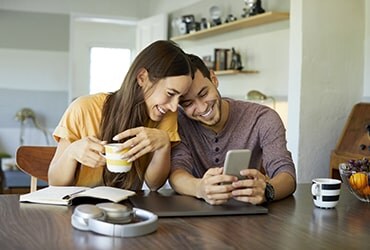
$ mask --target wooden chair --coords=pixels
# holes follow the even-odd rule
[[[16,156],[16,163],[18,167],[24,172],[30,175],[31,177],[30,192],[33,192],[37,190],[37,179],[40,179],[44,181],[48,182],[48,171],[50,163],[54,155],[56,150],[56,146],[21,146],[17,149]]]

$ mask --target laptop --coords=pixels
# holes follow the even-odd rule
[[[266,207],[242,202],[231,199],[226,203],[222,205],[211,205],[200,199],[194,197],[176,194],[174,191],[169,189],[170,190],[162,190],[157,192],[143,191],[128,198],[134,207],[150,211],[154,213],[159,217],[170,217],[203,216],[232,215],[264,214],[268,214],[268,210]]]

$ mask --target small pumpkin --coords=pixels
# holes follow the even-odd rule
[[[362,191],[363,195],[370,196],[370,186],[366,186],[366,187],[362,189]]]
[[[349,182],[352,188],[356,190],[361,190],[368,186],[368,178],[367,174],[363,173],[355,173],[350,176]]]

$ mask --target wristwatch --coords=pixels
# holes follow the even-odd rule
[[[275,191],[273,186],[268,182],[266,183],[265,194],[264,192],[265,197],[265,201],[267,204],[271,202],[275,199]]]

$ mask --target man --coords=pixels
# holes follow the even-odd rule
[[[296,178],[295,167],[290,154],[286,147],[285,129],[278,114],[269,107],[254,103],[239,101],[221,97],[217,89],[218,85],[218,80],[213,71],[208,69],[200,58],[194,55],[189,55],[193,65],[195,74],[194,79],[189,91],[180,101],[179,118],[179,131],[182,142],[172,149],[170,182],[175,191],[181,194],[193,196],[200,198],[213,205],[225,203],[231,198],[244,202],[255,204],[266,203],[286,197],[293,193],[296,187]],[[252,153],[250,167],[241,171],[241,175],[247,177],[238,181],[237,177],[222,174],[226,151],[233,149],[243,149],[251,149]]]

